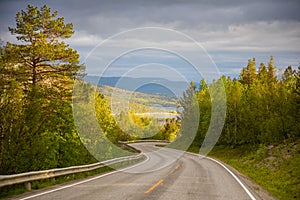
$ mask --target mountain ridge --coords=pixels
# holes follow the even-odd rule
[[[131,91],[139,92],[149,94],[162,94],[173,95],[178,97],[182,96],[183,92],[188,88],[189,85],[190,84],[182,81],[173,81],[162,78],[144,78],[122,77],[107,77],[91,76],[89,75],[84,77],[84,81],[91,83],[95,85],[105,85]]]

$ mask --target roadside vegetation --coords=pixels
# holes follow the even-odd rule
[[[299,182],[300,172],[299,164],[300,162],[300,147],[299,140],[294,142],[274,145],[260,145],[256,148],[247,146],[236,148],[232,148],[224,146],[216,146],[209,155],[209,156],[217,158],[230,165],[253,180],[265,189],[272,195],[278,199],[299,199],[300,195],[300,180]]]
[[[75,79],[82,80],[85,74],[85,66],[79,62],[79,53],[64,42],[74,34],[72,23],[66,23],[64,18],[59,16],[57,11],[53,11],[45,5],[39,8],[29,4],[26,9],[16,13],[16,27],[9,27],[9,31],[16,37],[19,43],[13,44],[9,42],[1,44],[0,55],[0,174],[11,174],[93,163],[97,161],[84,146],[77,133],[73,118],[72,107],[72,89]],[[162,126],[162,120],[158,121],[147,116],[139,116],[135,114],[151,110],[147,103],[160,103],[167,105],[174,106],[174,102],[168,102],[168,96],[148,95],[134,92],[133,100],[130,104],[130,111],[117,113],[114,119],[109,103],[109,94],[115,89],[103,86],[98,88],[96,94],[85,97],[81,96],[79,100],[88,101],[95,100],[96,117],[103,130],[103,137],[107,137],[110,141],[117,145],[120,140],[138,139],[147,136],[153,128]],[[153,138],[173,140],[176,135],[179,125],[176,120],[167,119],[163,129]],[[84,84],[84,89],[87,93],[95,87],[89,84]],[[123,126],[124,130],[119,127],[115,119],[118,119]],[[108,153],[103,155],[102,159],[109,158],[110,153],[108,148]],[[135,127],[146,127],[142,132]],[[94,147],[102,146],[106,148],[101,142]],[[79,97],[73,97],[76,102]],[[90,138],[83,138],[90,142]],[[88,120],[85,125],[90,125]]]
[[[97,161],[88,152],[81,143],[76,131],[72,117],[72,87],[75,77],[81,77],[84,73],[84,66],[79,63],[79,55],[76,50],[69,47],[63,40],[71,37],[74,32],[72,23],[65,23],[64,17],[59,17],[57,11],[52,12],[50,8],[46,6],[40,8],[29,5],[26,9],[17,13],[16,18],[16,26],[8,28],[11,34],[16,36],[19,44],[13,44],[9,42],[1,46],[0,67],[0,143],[0,174],[12,174],[24,172],[91,163]]]
[[[131,161],[126,161],[121,163],[113,164],[109,166],[105,166],[91,171],[61,176],[54,178],[40,180],[34,181],[31,182],[31,188],[32,190],[36,190],[51,186],[54,186],[59,184],[70,183],[71,181],[75,181],[79,179],[90,178],[98,176],[101,174],[107,173],[118,169],[124,168],[139,162],[145,158],[142,158],[137,160]],[[20,183],[22,184],[18,184],[4,187],[0,188],[0,199],[5,199],[9,197],[24,193],[29,191],[24,187],[24,183]]]
[[[227,99],[227,107],[225,123],[219,139],[215,147],[209,155],[225,162],[234,167],[252,179],[267,190],[273,195],[279,199],[299,199],[300,195],[299,191],[300,185],[300,150],[299,145],[300,131],[300,68],[294,69],[290,66],[286,68],[280,76],[277,73],[272,56],[267,66],[262,62],[257,70],[255,58],[249,60],[247,66],[243,68],[238,79],[233,79],[223,76],[208,86],[203,79],[198,91],[195,87],[194,94],[198,99],[200,108],[200,121],[197,134],[189,150],[194,152],[199,153],[199,148],[202,144],[210,123],[211,109],[211,103],[208,88],[213,86],[215,82],[222,81],[225,87]]]
[[[112,113],[109,103],[109,97],[98,90],[94,96],[87,96],[86,101],[95,100],[96,117],[103,130],[103,137],[107,137],[112,142],[116,144],[120,140],[128,140],[144,138],[160,139],[172,141],[177,138],[182,137],[192,129],[196,129],[197,134],[190,148],[191,151],[199,152],[199,148],[203,142],[210,124],[211,110],[211,100],[209,92],[209,88],[220,82],[224,83],[227,99],[227,107],[225,124],[217,144],[210,155],[226,162],[251,178],[279,199],[300,199],[300,181],[299,159],[300,120],[300,66],[297,70],[289,66],[279,76],[274,63],[272,55],[267,65],[261,62],[258,68],[254,58],[249,60],[247,66],[243,68],[238,78],[233,78],[223,76],[208,85],[204,79],[198,88],[193,81],[177,105],[185,109],[180,113],[182,118],[158,120],[145,116],[139,116],[135,113],[148,111],[147,102],[156,102],[159,98],[153,95],[140,104],[137,102],[146,97],[142,94],[132,97],[136,100],[130,104],[129,112]],[[72,36],[74,32],[72,23],[67,23],[47,6],[39,8],[30,5],[25,9],[16,14],[16,26],[8,29],[16,37],[19,43],[15,44],[9,43],[1,44],[0,52],[0,174],[11,174],[92,163],[96,161],[82,143],[79,137],[73,120],[72,105],[72,88],[75,79],[82,79],[85,72],[84,66],[79,61],[79,54],[63,41]],[[198,101],[200,116],[199,127],[192,127],[185,121],[192,121],[196,118],[194,110],[196,104],[191,104],[191,99]],[[174,102],[169,102],[164,96],[160,101],[165,105],[174,106]],[[149,135],[150,131],[160,126],[158,133],[154,135]],[[87,91],[93,89],[92,84],[83,85]],[[106,92],[111,93],[113,89],[106,86]],[[137,127],[146,127],[141,131]],[[123,130],[119,127],[121,123]]]

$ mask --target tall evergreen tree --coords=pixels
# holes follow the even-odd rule
[[[31,90],[34,86],[38,85],[41,87],[50,87],[57,90],[65,89],[69,90],[68,86],[77,74],[82,66],[79,63],[79,54],[67,45],[63,40],[71,37],[74,32],[72,23],[65,24],[63,17],[58,17],[58,12],[56,11],[52,13],[50,8],[45,5],[39,9],[31,5],[28,5],[27,10],[18,12],[16,16],[16,27],[8,27],[11,34],[15,35],[20,44],[13,44],[9,43],[4,47],[5,55],[4,60],[11,65],[5,66],[7,72],[16,78],[20,82],[22,83],[27,90]]]
[[[267,83],[268,77],[268,71],[264,63],[262,62],[260,65],[260,66],[258,70],[258,78],[260,82],[264,84]]]
[[[80,139],[74,135],[75,129],[72,119],[71,101],[72,87],[73,81],[83,67],[79,62],[79,54],[62,41],[71,37],[74,32],[72,23],[65,24],[63,17],[58,17],[58,11],[52,12],[46,5],[40,8],[28,4],[28,8],[17,13],[16,18],[16,26],[9,28],[10,33],[17,36],[18,44],[7,43],[2,49],[1,60],[1,86],[0,104],[2,115],[0,120],[2,125],[0,130],[2,135],[1,150],[1,162],[0,173],[14,173],[32,170],[36,170],[72,164],[79,162],[71,158],[73,153],[78,151],[73,149],[67,144],[75,144],[78,150],[84,150],[78,140]],[[68,157],[70,162],[58,162],[58,160],[65,159]],[[17,94],[11,99],[13,93]]]
[[[268,66],[268,74],[267,72],[268,76],[268,82],[271,83],[275,83],[277,80],[276,72],[276,68],[274,64],[274,59],[272,55],[270,58],[270,60]]]
[[[239,78],[241,83],[243,84],[247,84],[248,86],[252,84],[256,78],[257,74],[256,69],[256,61],[254,57],[253,59],[249,59],[248,62],[247,66],[242,69],[241,73]]]

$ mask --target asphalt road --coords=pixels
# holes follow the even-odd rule
[[[214,161],[194,155],[171,149],[165,148],[160,149],[152,143],[137,143],[132,145],[142,150],[148,158],[143,162],[120,171],[116,171],[81,181],[54,188],[44,190],[40,192],[23,195],[17,199],[34,199],[51,200],[55,199],[72,200],[80,200],[85,199],[90,200],[107,199],[111,200],[128,199],[138,200],[143,199],[165,199],[169,200],[202,199],[234,199],[238,200],[247,199],[252,199],[249,195],[237,180],[223,167]]]

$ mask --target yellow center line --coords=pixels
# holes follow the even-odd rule
[[[180,166],[180,164],[177,164],[174,169],[169,172],[165,177],[165,178],[169,176],[175,172]]]
[[[161,184],[164,180],[162,179],[160,180],[151,187],[145,192],[144,193],[144,194],[148,194],[149,193]],[[174,169],[169,172],[165,177],[166,178],[171,175],[171,174],[175,172],[175,170],[176,170],[181,166],[179,165],[181,164],[177,163]]]
[[[146,194],[152,191],[153,190],[163,182],[162,178],[161,180],[160,180],[151,187],[145,192],[143,193]]]

